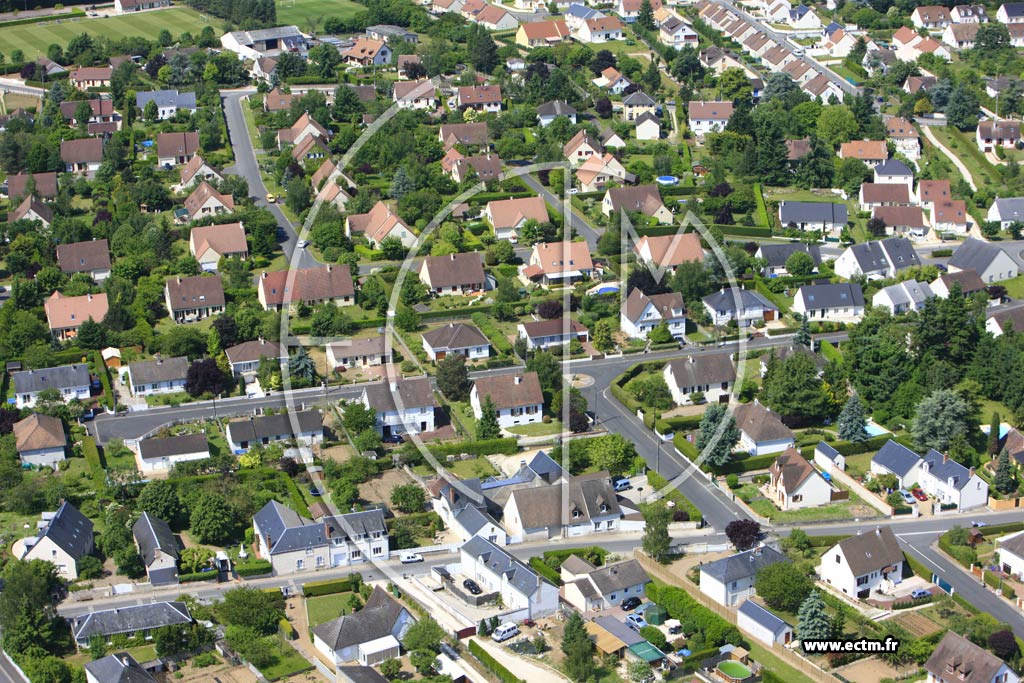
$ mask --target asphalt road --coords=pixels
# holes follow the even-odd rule
[[[29,683],[27,679],[19,673],[12,663],[7,657],[5,653],[0,653],[0,683]]]
[[[577,234],[584,238],[593,253],[595,253],[600,235],[579,212],[570,206],[570,215],[571,225]],[[561,215],[563,211],[563,201],[551,192],[533,176],[529,174],[525,174],[519,177]]]

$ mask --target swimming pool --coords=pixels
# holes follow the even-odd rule
[[[868,421],[865,427],[865,431],[869,434],[870,437],[875,437],[890,433],[889,431],[879,425],[871,421]]]
[[[676,176],[668,175],[663,176],[659,176],[656,178],[656,182],[661,185],[666,186],[673,186],[677,185],[679,181]]]
[[[748,667],[738,661],[728,660],[719,663],[716,667],[723,677],[730,681],[741,681],[751,677],[752,673]]]

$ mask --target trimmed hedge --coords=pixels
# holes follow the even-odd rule
[[[855,443],[844,441],[836,441],[829,444],[841,454],[845,456],[850,456],[878,450],[883,446],[891,439],[909,447],[913,449],[913,445],[905,436],[904,438],[896,437],[891,434],[884,434],[879,436],[873,437],[863,442]],[[808,459],[812,459],[816,444],[800,449],[803,456]]]
[[[599,558],[600,561],[594,563],[598,566],[603,566],[607,555],[608,551],[601,547],[597,546],[589,546],[585,547],[565,548],[554,550],[548,550],[543,553],[544,560],[554,559],[558,560],[560,566],[571,555],[575,554],[585,559],[590,557]]]
[[[70,12],[33,17],[0,22],[0,28],[7,28],[15,26],[60,20],[80,18],[86,16],[86,12],[75,6]]]
[[[235,565],[235,572],[240,577],[256,576],[271,573],[273,569],[271,562],[264,560],[257,559],[245,563]]]
[[[709,659],[719,654],[719,647],[712,647],[691,652],[689,656],[685,658],[682,667],[683,673],[691,673],[699,667],[702,661]]]
[[[469,652],[477,658],[480,663],[498,678],[503,683],[520,683],[521,680],[485,650],[476,640],[470,639],[468,645]]]
[[[819,345],[819,349],[822,355],[826,360],[834,362],[838,364],[843,362],[843,357],[841,352],[830,342],[826,340],[822,340]]]
[[[949,534],[951,532],[946,532],[939,537],[938,545],[940,549],[953,558],[962,565],[969,568],[971,565],[977,562],[977,553],[971,548],[967,546],[961,546],[952,544]]]
[[[482,311],[475,311],[470,317],[472,321],[488,339],[490,342],[500,354],[509,355],[513,352],[513,346],[505,337],[492,321]]]
[[[772,233],[771,229],[766,227],[745,226],[735,225],[723,225],[715,224],[715,227],[719,229],[723,234],[728,235],[754,237],[770,237]]]
[[[685,511],[691,521],[698,521],[702,519],[701,511],[678,489],[674,489],[665,496],[666,500],[670,500],[674,502],[676,507]],[[657,472],[652,470],[648,472],[648,483],[652,491],[657,491],[662,489],[669,483],[667,479]]]
[[[312,516],[309,511],[308,507],[303,496],[299,490],[294,480],[290,477],[283,477],[288,489],[291,502],[291,506],[293,510],[304,517],[311,518]]]
[[[285,618],[280,618],[278,630],[281,636],[288,640],[295,640],[298,636],[297,632],[293,625]]]
[[[905,553],[905,559],[915,575],[925,580],[930,582],[932,578],[933,572],[926,567],[925,565],[915,558],[909,553]]]
[[[688,431],[698,429],[702,418],[701,414],[691,416],[680,416],[658,419],[655,424],[655,428],[658,433],[663,434],[671,433],[677,431]]]
[[[93,358],[96,373],[100,379],[103,392],[102,403],[108,408],[112,410],[115,406],[115,400],[111,385],[111,380],[108,369],[103,359],[100,351],[94,351]]]
[[[303,596],[308,597],[321,596],[353,591],[358,584],[361,583],[361,575],[355,574],[345,578],[303,584]],[[353,577],[359,577],[353,582]]]
[[[812,547],[831,547],[850,536],[850,534],[836,534],[834,535],[813,535],[808,537]]]
[[[763,195],[762,188],[760,183],[753,183],[753,191],[756,204],[756,214],[759,225],[769,228],[771,227],[771,223]]]
[[[469,441],[431,445],[429,449],[436,456],[456,455],[464,453],[479,456],[493,455],[497,454],[510,455],[515,454],[518,450],[517,441],[514,437],[480,441]]]
[[[538,557],[531,557],[529,560],[530,567],[536,571],[541,576],[557,586],[562,586],[562,581],[559,572],[555,571],[544,562],[542,558]]]
[[[94,437],[88,436],[82,440],[81,447],[81,451],[88,465],[90,473],[94,482],[97,486],[101,486],[105,485],[106,479],[106,475]]]
[[[184,574],[179,575],[179,583],[186,583],[216,580],[218,577],[218,571],[210,571],[208,572],[200,572]]]

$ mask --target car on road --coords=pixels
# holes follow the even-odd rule
[[[409,564],[423,562],[424,560],[423,556],[418,553],[409,552],[405,552],[400,554],[400,560],[402,564]]]
[[[648,624],[642,615],[635,614],[631,614],[626,617],[625,622],[627,626],[637,631],[647,626]]]
[[[310,243],[309,242],[308,240],[299,240],[297,243],[297,247],[300,249],[304,249],[308,247]]]
[[[988,522],[972,521],[971,525],[973,526],[971,527],[979,528],[988,526]]]
[[[927,494],[924,493],[922,489],[918,488],[914,488],[911,492],[914,497],[919,501],[924,502],[928,500]]]
[[[482,590],[476,582],[471,579],[465,579],[461,585],[474,596],[482,594]]]
[[[915,497],[909,492],[904,489],[900,489],[899,493],[905,503],[912,506],[915,502]]]
[[[932,596],[932,592],[926,589],[920,588],[912,591],[911,596],[912,599],[918,599]]]
[[[271,204],[276,203],[276,196],[272,193],[268,193],[266,196],[266,201]]]
[[[621,608],[626,611],[631,611],[639,607],[642,601],[639,597],[634,596],[624,599],[621,604]]]

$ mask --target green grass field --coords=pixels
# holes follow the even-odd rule
[[[277,5],[277,11],[278,23],[282,25],[296,25],[301,29],[305,28],[306,23],[311,17],[318,18],[336,17],[347,18],[353,16],[366,8],[351,0],[333,0],[329,3],[325,3],[320,0],[278,0]]]
[[[103,36],[115,40],[131,36],[137,36],[155,40],[161,30],[167,28],[175,36],[185,32],[199,33],[205,25],[213,24],[218,33],[220,21],[185,7],[176,7],[164,10],[143,12],[128,16],[66,20],[0,28],[0,44],[7,55],[15,49],[22,49],[27,59],[34,59],[45,53],[48,46],[55,43],[65,47],[74,36],[83,33],[89,33],[96,37]]]

